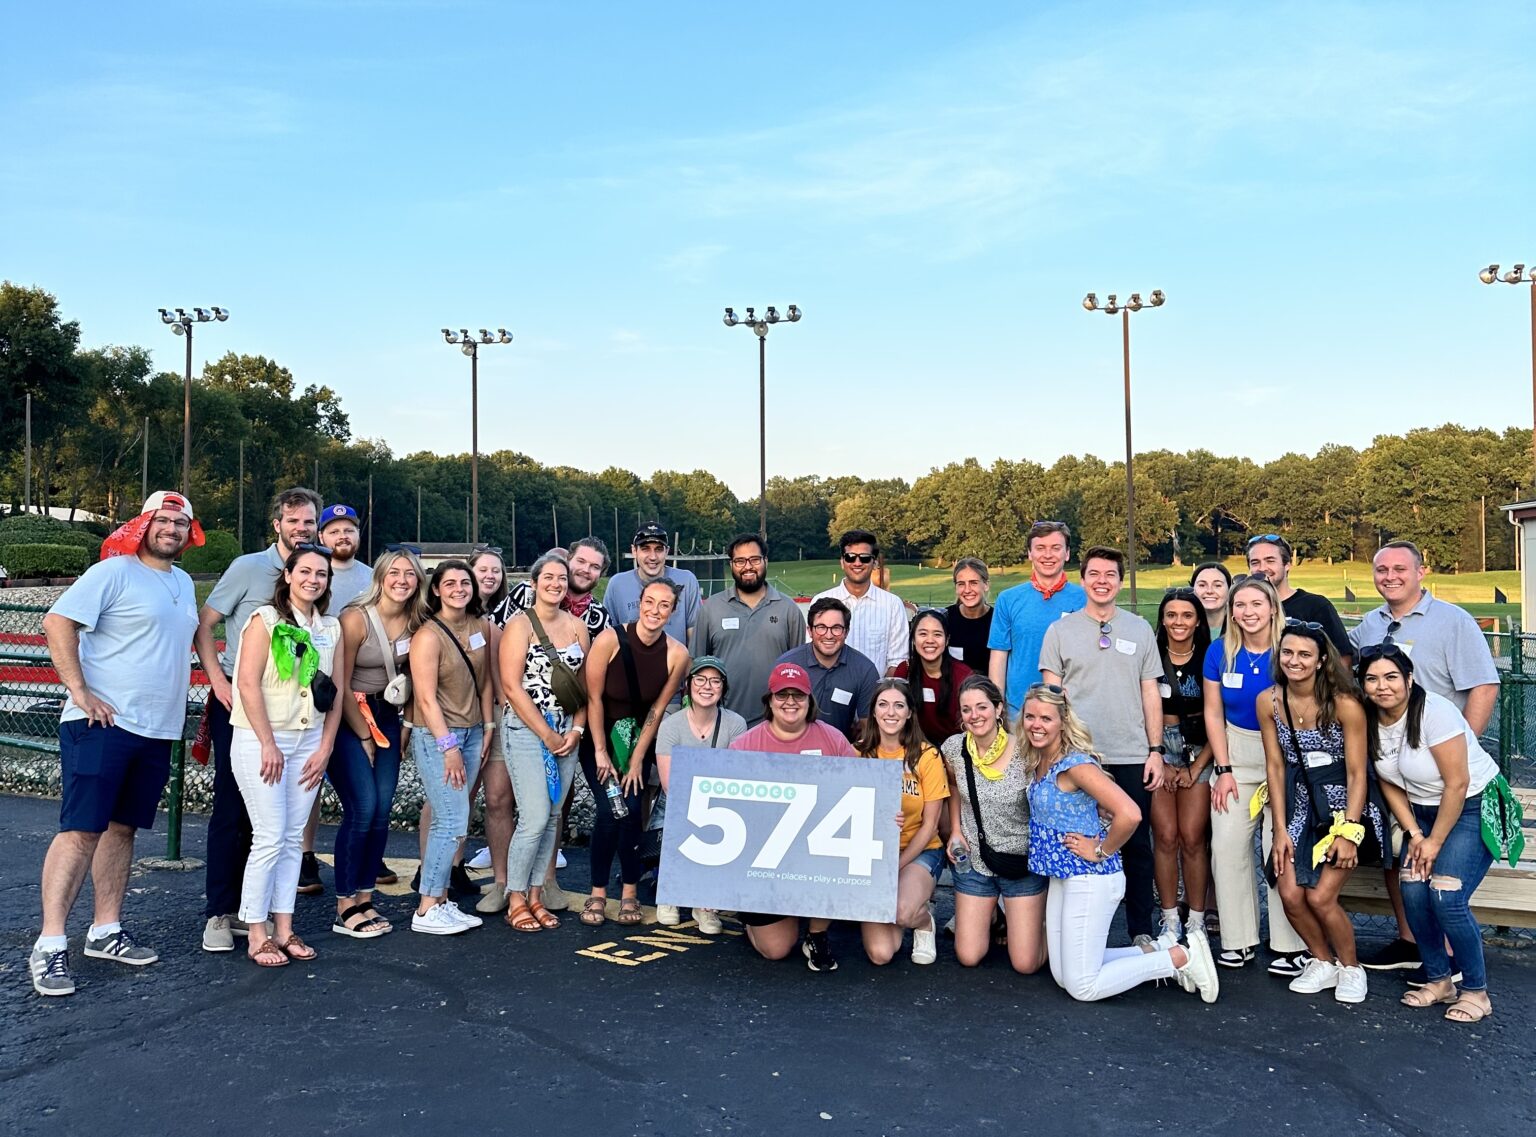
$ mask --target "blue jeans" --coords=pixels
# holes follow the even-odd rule
[[[370,762],[361,741],[344,723],[338,734],[327,772],[342,805],[342,819],[336,834],[334,849],[335,888],[338,897],[349,897],[359,892],[371,890],[388,838],[391,809],[399,778],[401,727],[399,710],[379,696],[369,696],[369,706],[380,729],[390,742],[388,748],[376,747],[374,761]]]
[[[507,891],[527,893],[530,886],[543,886],[546,870],[554,854],[560,817],[559,803],[551,803],[542,749],[538,736],[509,707],[503,721],[501,755],[506,764],[518,807],[515,831],[509,845]],[[555,758],[561,781],[561,802],[571,791],[578,762],[577,751],[573,749],[569,755]],[[570,729],[571,718],[563,717],[557,727],[562,733]]]
[[[1455,969],[1463,972],[1463,989],[1482,992],[1487,986],[1485,961],[1480,928],[1470,911],[1470,900],[1491,866],[1492,858],[1481,835],[1481,793],[1469,798],[1434,862],[1430,881],[1401,881],[1402,897],[1407,919],[1418,945],[1427,979],[1432,982],[1448,978],[1454,972],[1443,943],[1448,938],[1455,955]],[[1432,830],[1439,806],[1412,804],[1412,811],[1420,829],[1427,834]],[[1456,887],[1435,887],[1454,882]]]
[[[470,806],[470,793],[479,771],[484,728],[480,724],[467,728],[456,728],[455,733],[460,734],[465,771],[465,784],[457,790],[445,781],[445,758],[438,750],[430,730],[418,724],[411,734],[412,750],[425,794],[433,809],[425,856],[421,868],[419,895],[438,897],[446,893],[453,859],[459,842],[467,833]]]

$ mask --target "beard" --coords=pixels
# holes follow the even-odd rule
[[[751,584],[747,583],[740,577],[733,575],[733,580],[736,587],[739,592],[751,595],[762,591],[766,585],[765,576],[760,575]]]

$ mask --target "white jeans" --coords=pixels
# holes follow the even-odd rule
[[[1249,819],[1249,804],[1254,793],[1266,781],[1266,765],[1261,734],[1228,724],[1226,731],[1228,754],[1238,788],[1238,799],[1227,803],[1225,812],[1211,811],[1211,869],[1221,924],[1220,943],[1227,950],[1257,947],[1260,941],[1258,876],[1253,853],[1255,827],[1262,825],[1262,847],[1265,858],[1269,856],[1273,833],[1269,820],[1273,806],[1267,806],[1258,818]],[[1268,887],[1269,939],[1271,949],[1278,953],[1296,953],[1306,946],[1289,924],[1277,890]]]
[[[239,917],[248,923],[265,921],[272,912],[292,914],[301,867],[303,831],[319,786],[308,789],[300,787],[300,770],[319,744],[324,728],[318,725],[302,731],[275,731],[274,739],[285,760],[282,774],[276,784],[268,785],[261,780],[261,744],[253,731],[235,726],[231,746],[231,766],[251,820],[253,837],[243,881]]]
[[[1111,922],[1125,892],[1125,877],[1121,872],[1110,874],[1092,874],[1050,879],[1046,907],[1046,933],[1051,974],[1059,986],[1078,1001],[1095,1001],[1116,995],[1149,980],[1175,977],[1176,971],[1169,951],[1144,952],[1138,947],[1106,948]]]

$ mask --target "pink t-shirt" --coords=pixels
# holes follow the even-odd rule
[[[736,738],[730,745],[730,749],[785,754],[819,754],[827,756],[858,757],[843,733],[819,721],[810,723],[802,737],[792,742],[786,742],[774,735],[769,724],[765,721]]]

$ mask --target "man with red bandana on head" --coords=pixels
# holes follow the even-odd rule
[[[41,883],[43,927],[29,960],[34,989],[47,996],[71,995],[76,989],[68,958],[66,920],[88,872],[92,875],[94,916],[84,946],[84,955],[136,967],[156,963],[157,952],[136,942],[119,922],[137,829],[152,827],[169,772],[171,743],[182,735],[190,677],[190,653],[198,623],[193,582],[173,561],[190,544],[204,543],[190,503],[182,495],[158,491],[145,502],[140,515],[119,528],[103,544],[102,561],[88,569],[56,602],[42,622],[52,660],[67,694],[59,726],[62,799],[59,828],[45,859]],[[211,650],[203,659],[204,668],[218,667]]]
[[[1011,715],[1018,716],[1025,691],[1040,680],[1039,654],[1047,629],[1059,618],[1086,606],[1086,593],[1081,585],[1067,580],[1066,567],[1069,556],[1070,529],[1060,521],[1036,521],[1029,530],[1027,548],[1032,570],[1031,580],[1003,591],[996,602],[988,643],[991,653],[988,676],[1004,693]]]

